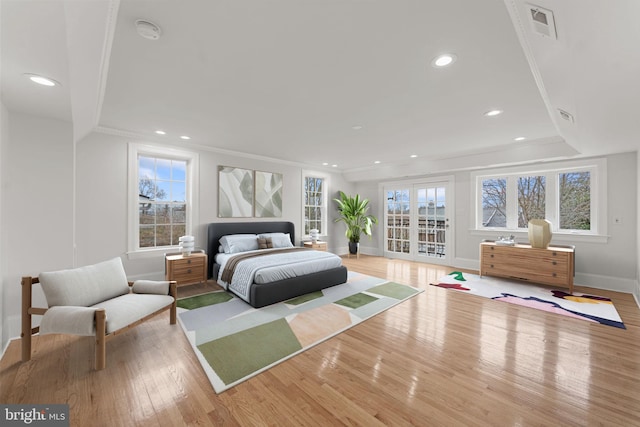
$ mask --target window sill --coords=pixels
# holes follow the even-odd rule
[[[176,252],[180,252],[180,246],[173,246],[171,247],[156,248],[150,249],[145,249],[130,251],[126,253],[128,260],[147,259],[160,257],[164,257],[164,254],[169,253]]]
[[[552,237],[552,242],[557,243],[564,243],[571,244],[576,242],[589,243],[600,243],[604,244],[608,243],[609,235],[591,234],[586,234],[567,232],[553,232]],[[528,231],[516,230],[511,230],[497,228],[493,229],[469,229],[470,235],[481,236],[488,239],[496,239],[500,236],[507,236],[514,235],[517,241],[523,242],[528,242]]]

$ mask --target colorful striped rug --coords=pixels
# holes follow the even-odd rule
[[[494,277],[486,276],[481,277],[471,273],[453,272],[430,285],[454,290],[532,308],[605,325],[626,329],[613,303],[609,298],[576,292],[569,294],[566,289],[557,289],[549,286],[537,285],[525,282]]]

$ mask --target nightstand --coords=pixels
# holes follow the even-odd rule
[[[207,254],[203,253],[193,253],[187,257],[180,254],[167,254],[165,257],[165,280],[173,280],[177,281],[178,286],[195,283],[207,282]]]
[[[309,248],[310,248],[321,251],[327,251],[327,242],[321,241],[316,241],[315,243],[311,241],[305,241],[304,243],[304,247]]]

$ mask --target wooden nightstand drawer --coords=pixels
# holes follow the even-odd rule
[[[207,280],[206,268],[207,270],[207,255],[202,253],[194,253],[189,256],[175,255],[168,255],[165,257],[166,269],[165,280],[175,280],[180,285],[202,282]]]
[[[315,242],[307,241],[309,242],[304,242],[304,247],[310,248],[321,251],[327,251],[327,242],[319,241]]]

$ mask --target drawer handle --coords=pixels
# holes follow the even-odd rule
[[[191,271],[193,270],[189,269],[188,268],[187,273],[191,274],[193,272]],[[555,273],[554,274],[555,276]]]
[[[491,254],[490,257],[493,258],[494,258],[494,254]]]
[[[552,276],[555,277],[558,275],[556,273],[552,273]]]
[[[555,252],[553,252],[552,255],[555,256],[558,254]]]
[[[191,264],[192,260],[190,259],[186,261],[188,262],[186,263]]]
[[[493,245],[492,247],[489,248],[493,251],[494,249]]]
[[[492,268],[494,268],[494,265],[492,264],[489,266]]]
[[[558,262],[554,261],[553,260],[552,265],[557,265],[557,263]]]

